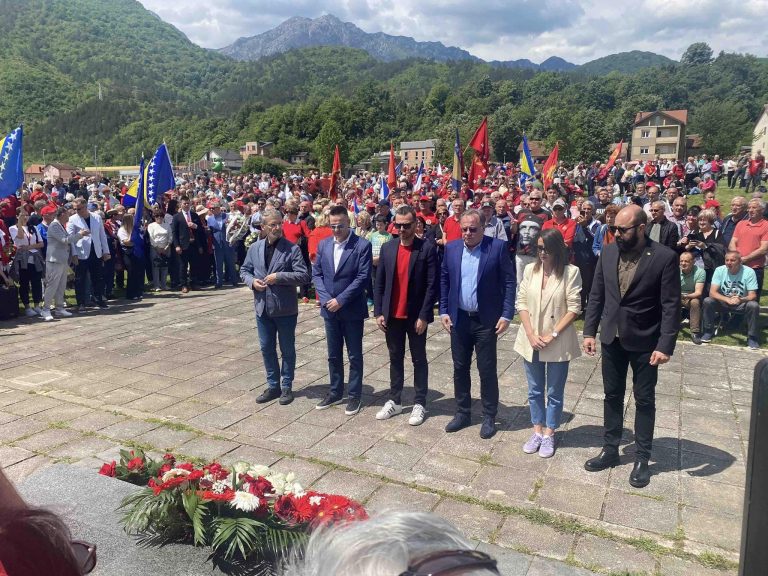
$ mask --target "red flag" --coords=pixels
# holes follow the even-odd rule
[[[487,117],[484,118],[468,145],[470,147],[474,149],[484,164],[488,161],[490,152],[489,149]]]
[[[395,158],[393,144],[391,143],[390,147],[390,151],[388,171],[387,184],[391,192],[396,188],[397,184],[397,180],[395,166]]]
[[[603,180],[607,177],[610,170],[612,168],[621,152],[623,144],[623,138],[619,144],[614,150],[608,160],[605,166],[599,171],[597,179],[599,180]]]
[[[470,167],[468,178],[469,184],[472,190],[476,190],[478,187],[478,181],[484,181],[488,173],[488,169],[486,165],[479,156],[475,156]]]
[[[337,197],[337,189],[340,177],[341,168],[339,148],[337,144],[335,147],[331,178],[330,191],[330,198],[335,201]]]
[[[556,144],[542,168],[543,181],[545,189],[549,188],[553,181],[555,172],[558,162],[558,156],[559,152],[558,143]]]

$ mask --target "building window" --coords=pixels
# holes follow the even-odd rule
[[[405,151],[403,153],[403,160],[408,160],[408,153],[409,152]]]
[[[422,159],[426,158],[425,157],[425,152],[423,149],[421,152]]]
[[[640,153],[641,155],[645,155],[649,154],[649,148],[647,147],[641,147],[640,149]]]
[[[642,130],[641,133],[641,138],[649,138],[650,136],[650,130]]]

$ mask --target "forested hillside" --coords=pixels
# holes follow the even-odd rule
[[[493,153],[497,159],[513,159],[524,129],[530,138],[561,142],[561,158],[589,160],[605,157],[609,143],[628,138],[635,112],[659,108],[689,109],[689,132],[703,135],[705,151],[728,154],[749,141],[753,123],[768,98],[768,61],[751,56],[722,53],[715,58],[705,45],[693,45],[678,63],[626,74],[590,75],[501,68],[469,61],[439,63],[425,60],[378,61],[360,50],[327,47],[298,50],[254,62],[238,62],[190,43],[182,33],[147,11],[136,0],[0,0],[0,133],[25,122],[25,162],[47,159],[91,165],[96,145],[100,163],[132,163],[164,139],[180,162],[196,157],[210,146],[238,147],[246,140],[272,140],[280,157],[299,151],[313,151],[318,133],[341,134],[344,161],[356,162],[398,140],[439,137],[441,161],[451,159],[454,128],[458,126],[465,142],[484,115],[488,115]],[[98,100],[98,82],[102,87],[102,99]]]

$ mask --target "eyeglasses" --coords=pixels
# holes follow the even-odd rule
[[[541,198],[539,197],[529,197],[529,201],[541,202]]]
[[[349,227],[345,224],[336,224],[334,225],[330,225],[329,227],[334,231],[344,230],[345,229]]]
[[[616,234],[617,232],[623,235],[630,230],[636,228],[641,224],[636,224],[634,225],[629,227],[611,226],[608,227],[611,232],[611,233]]]
[[[70,545],[74,556],[82,574],[88,574],[93,571],[96,565],[96,545],[81,541],[72,541]]]
[[[545,246],[541,244],[536,244],[539,254],[549,254],[549,252],[545,247]]]
[[[398,229],[410,229],[413,224],[413,222],[405,223],[399,223],[395,222],[394,224],[393,222],[393,226]]]
[[[461,229],[462,233],[468,233],[473,234],[477,232],[479,228],[475,227],[464,227],[462,228]]]
[[[467,570],[486,569],[500,575],[496,560],[483,552],[472,550],[450,550],[431,553],[410,564],[405,572],[403,572],[398,576],[437,576],[454,574],[457,569]]]

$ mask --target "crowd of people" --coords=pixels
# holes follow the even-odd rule
[[[573,321],[584,317],[584,351],[593,354],[599,324],[606,391],[606,453],[584,465],[591,471],[615,463],[621,431],[621,409],[628,366],[636,373],[638,461],[647,465],[633,472],[632,485],[646,485],[653,425],[653,389],[657,367],[671,356],[684,311],[694,344],[707,343],[730,319],[745,319],[748,347],[759,348],[759,302],[768,247],[768,224],[762,184],[765,161],[760,150],[752,157],[616,163],[610,170],[560,163],[546,187],[540,175],[523,179],[514,163],[493,165],[484,179],[456,182],[439,166],[420,174],[406,166],[385,198],[381,175],[362,171],[336,183],[330,174],[183,175],[135,227],[136,210],[121,203],[129,184],[82,178],[31,183],[16,196],[1,200],[2,282],[16,286],[26,315],[48,321],[73,315],[63,296],[72,274],[78,313],[107,308],[119,288],[128,300],[142,300],[148,282],[152,291],[178,290],[182,295],[201,287],[245,286],[253,291],[259,340],[268,384],[256,402],[292,403],[295,362],[295,335],[299,303],[314,300],[325,323],[331,387],[318,410],[346,402],[346,415],[361,411],[364,322],[372,310],[378,327],[385,333],[390,357],[391,393],[375,418],[389,419],[402,413],[406,339],[414,369],[414,395],[409,423],[417,427],[427,417],[428,365],[425,338],[438,306],[440,326],[451,334],[456,413],[445,429],[452,433],[471,425],[471,363],[474,354],[478,366],[483,417],[481,438],[495,435],[498,393],[496,341],[517,314],[521,323],[514,348],[525,360],[533,432],[523,451],[546,457],[554,455],[569,361],[581,354]],[[744,185],[744,195],[733,197],[728,214],[717,199],[717,182],[725,176],[729,186]],[[690,196],[704,194],[702,206],[688,206]],[[344,375],[343,348],[349,356],[349,375]],[[146,250],[135,250],[137,229]]]

